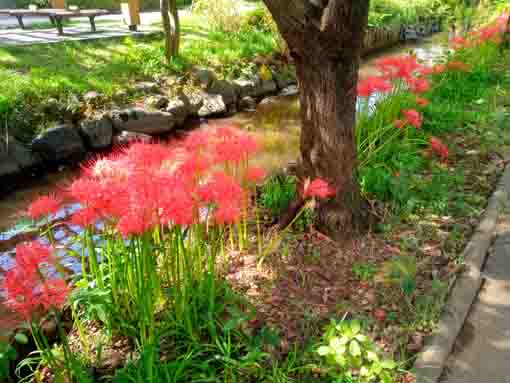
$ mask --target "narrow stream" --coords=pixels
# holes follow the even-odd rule
[[[299,114],[299,103],[297,95],[281,95],[267,98],[260,103],[255,111],[239,113],[231,117],[191,123],[186,127],[191,129],[204,124],[228,124],[235,125],[250,132],[256,136],[263,148],[253,162],[271,172],[284,167],[297,158],[299,147],[300,121]],[[66,183],[78,174],[78,170],[67,170],[61,172],[47,175],[36,184],[30,187],[10,194],[0,201],[0,275],[13,264],[14,246],[32,224],[21,218],[21,213],[36,196],[47,193]],[[404,44],[366,58],[363,62],[360,69],[360,75],[364,77],[378,74],[374,64],[375,60],[382,57],[413,52],[421,62],[431,64],[445,56],[447,50],[445,42],[445,34],[439,34],[415,44]],[[0,303],[0,340],[2,335],[2,329],[12,328],[12,324],[9,320],[9,316]],[[62,261],[63,266],[71,272],[79,270],[79,263],[71,257],[65,257]],[[64,228],[55,230],[56,239],[66,246],[69,237]],[[68,215],[75,207],[71,206],[65,208],[61,213],[62,217]]]

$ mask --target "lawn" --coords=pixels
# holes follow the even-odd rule
[[[44,103],[51,97],[71,107],[79,96],[88,91],[98,91],[108,98],[113,96],[117,91],[128,88],[137,81],[148,80],[160,75],[182,75],[194,65],[207,66],[226,76],[239,75],[254,57],[271,53],[276,46],[271,34],[252,28],[246,28],[236,33],[229,33],[211,30],[200,16],[189,16],[183,19],[182,32],[182,47],[180,57],[168,65],[164,60],[162,35],[147,38],[97,41],[84,43],[78,42],[22,47],[0,47],[0,113],[8,116],[14,135],[31,137],[35,127],[49,118],[44,112]]]

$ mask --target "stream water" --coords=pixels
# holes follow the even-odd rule
[[[239,126],[255,135],[261,144],[263,149],[254,161],[259,165],[270,171],[284,167],[297,158],[299,147],[300,121],[299,112],[299,103],[297,95],[281,95],[267,98],[260,103],[255,111],[239,113],[231,117],[199,122],[192,122],[186,127],[191,129],[204,124],[231,124]],[[66,183],[78,174],[78,170],[68,170],[56,173],[49,174],[36,183],[28,188],[18,191],[0,199],[0,275],[13,265],[14,245],[25,238],[27,231],[33,230],[33,225],[23,220],[20,214],[36,196],[47,193]],[[362,63],[360,70],[361,76],[376,75],[377,71],[374,65],[375,60],[381,57],[413,52],[420,61],[431,64],[446,55],[445,35],[440,34],[415,44],[404,44],[367,57]],[[12,328],[12,322],[9,315],[0,305],[0,340],[2,333],[2,329]],[[70,256],[62,258],[62,265],[71,272],[79,271],[79,262]],[[62,228],[55,231],[55,237],[63,245],[68,245],[68,233]],[[61,218],[67,215],[77,206],[67,206],[60,214]]]

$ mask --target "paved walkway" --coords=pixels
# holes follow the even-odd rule
[[[77,25],[64,26],[64,34],[59,36],[56,28],[37,29],[27,30],[16,29],[0,31],[0,46],[20,46],[36,44],[44,44],[68,41],[78,41],[111,38],[124,37],[131,36],[135,37],[148,35],[161,32],[159,28],[144,26],[139,28],[137,32],[132,32],[125,26],[97,25],[97,32],[93,33],[91,31],[90,25],[81,24]]]
[[[0,16],[0,46],[20,46],[36,44],[42,44],[69,41],[78,41],[120,37],[129,36],[142,36],[160,32],[161,29],[153,25],[161,20],[161,16],[159,12],[143,12],[141,15],[141,24],[136,32],[131,32],[126,25],[124,25],[123,18],[120,14],[101,16],[96,18],[97,33],[92,33],[88,18],[72,18],[70,24],[64,26],[64,35],[59,36],[55,27],[50,27],[36,28],[42,23],[49,24],[49,19],[40,17],[24,17],[24,23],[27,29],[21,29],[18,25],[15,17]]]
[[[467,320],[457,340],[453,354],[450,356],[442,382],[447,383],[510,383],[510,212],[506,212],[498,222],[495,241],[484,270],[485,281],[477,299],[474,304]]]

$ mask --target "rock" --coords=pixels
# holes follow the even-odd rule
[[[258,85],[263,81],[256,75],[255,75],[248,79],[240,79],[234,80],[233,84],[238,88],[239,98],[249,97],[256,97]]]
[[[211,116],[216,116],[221,115],[227,112],[228,108],[221,95],[211,95],[204,92],[202,96],[203,104],[198,111],[198,116],[203,118]]]
[[[259,76],[254,76],[249,79],[240,79],[233,82],[238,89],[239,95],[242,99],[247,96],[257,98],[276,93],[277,89],[276,83],[272,80],[267,80],[265,81],[261,80]]]
[[[166,111],[171,114],[172,114],[175,119],[177,125],[182,125],[188,116],[192,114],[197,113],[199,108],[194,109],[189,99],[185,96],[180,96],[177,98],[171,100],[166,108]]]
[[[198,113],[204,104],[204,98],[205,92],[194,92],[192,93],[184,94],[181,99],[187,104],[191,116],[198,116]]]
[[[118,101],[122,101],[126,99],[128,96],[128,92],[125,90],[117,90],[113,95],[113,99]]]
[[[167,97],[163,96],[151,96],[146,99],[144,103],[146,107],[154,109],[164,109],[168,105],[169,101]]]
[[[218,95],[222,96],[224,104],[229,105],[236,104],[238,99],[238,93],[235,85],[227,81],[223,80],[217,80],[212,83],[208,89],[208,93],[214,95]]]
[[[97,105],[101,102],[102,98],[102,95],[99,93],[95,91],[87,91],[83,96],[83,101],[88,105],[96,106]]]
[[[246,111],[252,111],[256,110],[257,106],[257,103],[253,97],[248,96],[241,98],[239,105],[240,109]]]
[[[107,148],[112,144],[113,130],[113,126],[111,120],[105,117],[98,120],[86,120],[81,122],[80,127],[80,132],[84,140],[88,147],[94,150],[99,150]]]
[[[417,31],[414,27],[405,27],[403,30],[403,37],[405,41],[414,41],[419,39],[419,35]]]
[[[160,88],[160,87],[157,83],[153,82],[139,82],[134,85],[134,89],[136,92],[145,93],[154,93],[159,92]]]
[[[192,69],[191,74],[193,78],[193,84],[207,88],[215,81],[216,81],[216,77],[214,73],[211,71],[207,69],[196,67]]]
[[[63,108],[58,100],[54,98],[47,98],[43,103],[42,108],[45,114],[49,115],[50,116],[57,116],[61,113]]]
[[[269,81],[263,81],[261,85],[258,90],[259,92],[258,97],[274,94],[278,91],[276,83],[272,80],[267,80]]]
[[[140,133],[151,135],[159,135],[168,133],[173,130],[176,125],[176,120],[173,115],[167,112],[159,111],[148,111],[142,108],[131,108],[118,112],[114,112],[111,117],[114,129],[120,132],[124,131]]]
[[[290,85],[282,90],[280,93],[280,95],[285,96],[293,96],[298,94],[299,92],[299,90],[297,86],[295,85]]]
[[[82,160],[86,154],[84,143],[78,131],[74,126],[67,124],[61,124],[42,133],[33,140],[31,146],[33,151],[40,154],[44,161],[54,164],[64,162],[69,162],[73,163]]]
[[[120,133],[120,134],[113,137],[113,145],[127,145],[133,142],[140,142],[149,143],[152,141],[152,137],[149,135],[141,133],[138,133],[125,131]]]
[[[32,151],[25,147],[12,137],[9,136],[7,140],[4,136],[0,136],[0,177],[13,175],[29,168],[39,165],[41,161],[39,157],[32,152]]]
[[[289,74],[275,73],[273,76],[275,82],[278,89],[282,90],[292,85],[296,85],[297,81],[294,77]]]

